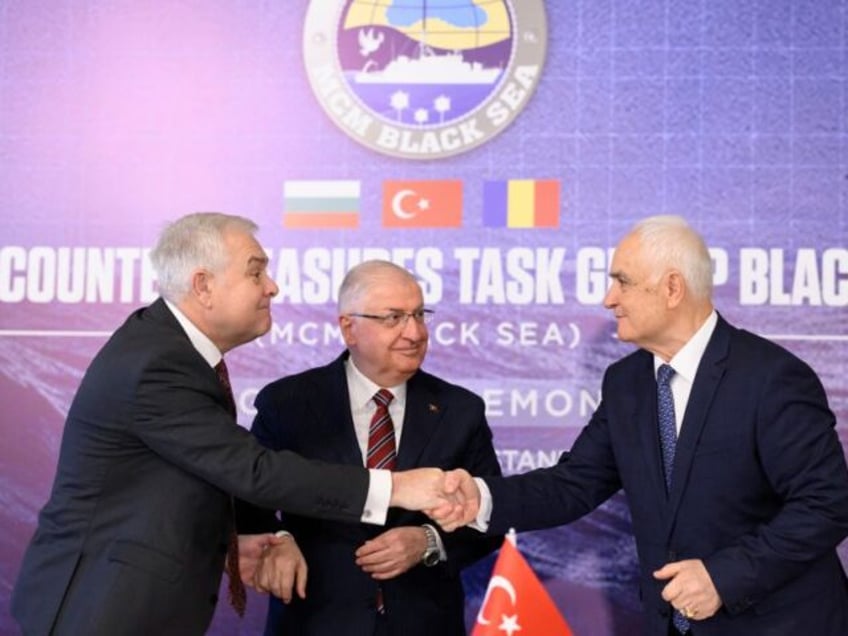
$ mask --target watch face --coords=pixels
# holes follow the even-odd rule
[[[425,525],[423,526],[427,541],[427,546],[422,557],[422,562],[426,567],[431,567],[437,564],[440,559],[440,553],[436,534],[433,529]]]
[[[439,562],[439,553],[437,549],[432,551],[428,550],[423,557],[423,564],[428,567],[431,567],[435,565]]]

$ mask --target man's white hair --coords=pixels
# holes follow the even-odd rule
[[[407,278],[413,283],[418,284],[415,276],[405,269],[389,261],[376,259],[363,262],[350,269],[345,276],[339,289],[338,304],[339,315],[360,310],[353,308],[357,301],[367,292],[369,288],[381,282],[384,275],[400,275]]]
[[[659,277],[669,269],[677,269],[685,280],[687,288],[694,298],[706,300],[711,298],[713,287],[713,271],[711,258],[702,237],[691,227],[683,217],[675,215],[658,215],[643,219],[634,226],[631,233],[640,239],[642,252],[653,266],[654,276]]]
[[[228,256],[224,240],[225,234],[229,231],[241,231],[252,235],[259,229],[255,223],[243,217],[215,212],[199,212],[187,215],[167,225],[162,232],[156,245],[150,254],[150,259],[157,276],[160,294],[169,301],[176,303],[182,300],[189,292],[193,272],[201,268],[217,273],[226,267]]]

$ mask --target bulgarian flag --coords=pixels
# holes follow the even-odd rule
[[[515,545],[515,533],[510,531],[501,548],[471,636],[573,636],[572,632],[545,589]]]
[[[303,180],[284,182],[284,200],[283,227],[293,229],[357,228],[359,224],[360,182],[352,180]]]

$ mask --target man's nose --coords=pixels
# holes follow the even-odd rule
[[[603,300],[603,304],[606,309],[611,309],[618,304],[617,297],[617,291],[615,285],[611,285],[608,289],[605,295]]]
[[[269,290],[268,292],[271,297],[275,297],[279,292],[279,288],[275,281],[268,276]]]

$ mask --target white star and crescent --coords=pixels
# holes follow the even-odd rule
[[[498,627],[498,631],[504,631],[509,636],[513,636],[514,632],[521,631],[521,627],[518,623],[518,618],[517,614],[509,616],[504,614],[500,625]]]
[[[477,618],[477,623],[483,625],[489,625],[491,622],[484,614],[491,592],[496,589],[501,589],[505,591],[513,607],[515,607],[517,599],[517,594],[515,588],[509,579],[500,575],[494,575],[490,580],[479,612]],[[515,632],[521,631],[521,627],[518,623],[518,614],[509,615],[501,614],[501,623],[497,627],[498,631],[502,631],[508,636],[513,636]]]
[[[392,197],[391,206],[392,212],[396,217],[406,220],[414,218],[419,212],[428,210],[430,206],[429,199],[420,196],[415,190],[407,189],[401,189]],[[407,211],[403,205],[405,200],[410,197],[419,197],[413,207],[417,208],[412,211]]]

